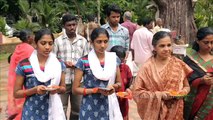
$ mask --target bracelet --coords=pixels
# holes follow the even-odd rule
[[[27,97],[26,92],[26,90],[24,90],[23,95],[25,99]]]
[[[93,88],[93,94],[97,93],[98,92],[98,88]]]
[[[83,94],[85,97],[86,93],[86,88],[84,88],[83,90]]]

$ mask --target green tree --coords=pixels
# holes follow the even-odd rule
[[[139,19],[137,18],[149,17],[153,18],[156,10],[151,8],[152,9],[147,9],[146,6],[150,4],[150,0],[114,0],[95,0],[97,1],[91,0],[69,0],[73,3],[69,6],[70,9],[74,9],[72,13],[75,14],[77,14],[83,17],[83,19],[86,19],[86,16],[89,14],[96,14],[98,17],[98,13],[100,13],[100,16],[103,18],[107,17],[106,16],[104,11],[105,11],[106,6],[113,3],[118,5],[123,11],[124,12],[128,10],[128,11],[132,11],[134,13],[133,20],[134,21],[136,22]],[[98,2],[100,2],[100,11],[99,11],[98,7]]]
[[[53,32],[57,32],[60,31],[59,25],[60,23],[60,19],[61,15],[65,12],[65,9],[67,5],[59,1],[53,4],[50,4],[48,0],[39,0],[38,2],[32,3],[32,8],[35,9],[39,17],[39,23],[40,23],[42,27],[46,27],[51,29]]]
[[[194,14],[195,18],[195,21],[198,28],[208,26],[213,26],[213,1],[211,0],[198,0],[195,4],[195,10],[194,8],[195,12]]]
[[[20,17],[18,21],[14,24],[15,29],[18,31],[25,29],[29,29],[33,31],[36,31],[40,29],[40,25],[37,23],[32,23],[32,17],[31,12],[32,8],[31,10],[30,5],[28,1],[29,0],[18,0],[19,9],[21,10],[20,14],[19,18]]]
[[[18,21],[14,24],[14,26],[18,32],[19,31],[24,29],[28,29],[32,31],[37,31],[41,28],[39,24],[37,23],[33,23],[26,19],[22,19]]]
[[[2,34],[6,35],[6,31],[7,32],[5,28],[6,22],[4,17],[0,17],[0,32],[2,32]]]
[[[151,3],[152,4],[150,0],[133,0],[132,10],[135,14],[133,17],[133,21],[138,22],[140,22],[137,20],[142,20],[144,18],[150,18],[154,19],[156,11],[156,8],[154,7],[149,7],[148,9],[147,5],[148,7]]]
[[[28,1],[29,0],[18,0],[19,7],[21,11],[20,15],[20,19],[27,19],[30,23],[31,21],[31,17],[32,19],[31,13],[30,15],[31,11],[30,5]]]
[[[18,1],[16,0],[0,0],[0,5],[1,3],[5,4],[0,8],[4,8],[2,9],[1,10],[0,15],[7,17],[6,20],[8,22],[13,23],[17,21],[15,20],[18,20],[20,15],[20,11],[21,12],[18,6],[19,6],[18,3]]]
[[[8,1],[2,0],[0,0],[0,7],[1,11],[0,15],[3,16],[6,14],[9,8],[9,6],[7,2]]]

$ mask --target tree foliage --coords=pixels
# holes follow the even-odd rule
[[[82,17],[84,22],[86,21],[86,17],[91,14],[98,15],[98,1],[100,1],[100,16],[105,19],[105,12],[104,12],[107,5],[114,3],[119,5],[123,11],[132,11],[133,15],[133,21],[136,22],[140,19],[148,17],[154,19],[156,11],[156,7],[150,7],[153,0],[0,0],[0,7],[1,9],[0,16],[3,16],[7,18],[6,21],[13,21],[10,23],[18,22],[19,20],[23,21],[23,19],[27,19],[32,24],[32,16],[35,15],[39,18],[37,22],[41,27],[47,27],[56,32],[60,31],[60,19],[63,13],[68,12],[72,14],[78,15]],[[194,9],[194,15],[196,22],[197,27],[207,26],[213,26],[213,0],[197,0]],[[159,7],[164,7],[163,5]]]
[[[17,17],[19,18],[15,17],[17,21],[27,19],[31,24],[31,20],[34,13],[38,16],[38,23],[43,27],[47,27],[51,29],[55,32],[58,32],[60,29],[60,17],[61,17],[63,13],[68,12],[72,14],[78,15],[82,17],[84,22],[85,20],[86,22],[86,17],[91,14],[96,15],[98,14],[97,3],[98,0],[59,0],[61,1],[55,0],[20,0],[16,1],[8,0],[0,0],[0,6],[5,13],[8,11],[6,10],[13,11],[9,9],[13,6],[17,6],[12,9],[21,12],[9,12],[15,16],[19,16]],[[99,0],[100,2],[100,16],[105,19],[104,7],[105,9],[108,4],[110,4],[114,3],[119,5],[123,11],[129,10],[130,11],[134,11],[133,20],[134,21],[136,22],[139,17],[142,16],[150,16],[154,14],[149,14],[154,11],[150,11],[144,6],[148,5],[149,0],[142,0],[144,1],[138,0]],[[1,15],[6,16],[6,13]],[[13,5],[10,4],[13,3]],[[145,8],[146,10],[143,9]]]
[[[26,19],[22,19],[18,21],[14,24],[14,26],[18,32],[19,31],[24,29],[28,29],[33,31],[37,31],[41,28],[39,24],[37,23],[32,23],[28,20]]]
[[[213,26],[213,1],[211,0],[198,0],[195,5],[195,14],[194,12],[195,20],[196,24],[198,28],[208,26]]]
[[[31,12],[30,5],[27,0],[18,0],[19,8],[21,11],[20,15],[20,19],[28,19],[28,21],[31,21],[31,13],[30,15]]]
[[[6,35],[6,31],[7,32],[5,28],[6,22],[4,17],[0,17],[0,32],[1,32],[5,35]]]
[[[138,18],[151,17],[152,19],[154,15],[156,11],[157,10],[150,8],[152,9],[147,9],[146,6],[150,4],[150,0],[99,0],[101,4],[100,3],[100,8],[101,14],[99,15],[103,18],[105,18],[106,17],[105,12],[106,7],[110,4],[115,4],[119,5],[119,6],[123,11],[124,12],[128,10],[133,12],[133,21],[136,22],[137,22]],[[72,13],[77,14],[81,16],[82,16],[83,20],[86,21],[86,16],[90,14],[94,14],[97,15],[98,11],[97,7],[98,7],[97,0],[71,0],[72,2],[72,6],[71,4],[70,9],[73,9],[74,6],[74,11],[72,11]]]
[[[4,0],[0,0],[0,8],[2,12],[6,12],[8,10],[9,6],[8,2]]]

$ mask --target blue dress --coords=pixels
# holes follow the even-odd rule
[[[109,120],[109,112],[108,101],[108,97],[101,94],[91,94],[83,96],[81,103],[80,111],[80,115],[79,116],[80,120]],[[93,75],[89,65],[88,58],[88,56],[85,56],[81,58],[77,61],[76,67],[83,71],[83,87],[86,88],[105,87],[103,88],[107,87],[108,83],[108,81],[105,81],[99,80]],[[101,63],[102,67],[104,66],[104,63]]]
[[[49,94],[48,92],[42,95],[36,94],[27,97],[24,104],[22,112],[22,120],[48,120],[48,116],[49,100]],[[50,80],[46,82],[43,83],[43,82],[38,81],[34,74],[32,67],[28,59],[23,59],[18,65],[16,70],[16,74],[26,77],[24,79],[24,85],[25,89],[29,89],[39,85],[43,85],[47,86],[50,85]],[[64,71],[65,67],[64,63],[62,61],[61,63],[62,67],[62,71]]]

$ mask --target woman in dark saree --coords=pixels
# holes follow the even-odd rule
[[[184,58],[184,62],[190,66],[194,71],[189,78],[189,82],[191,86],[191,91],[189,96],[185,98],[185,111],[184,116],[186,120],[213,120],[213,88],[211,87],[213,84],[213,56],[211,52],[213,48],[213,28],[209,27],[205,27],[200,29],[199,29],[197,33],[197,39],[194,43],[192,48],[189,52],[188,50],[187,56]]]

